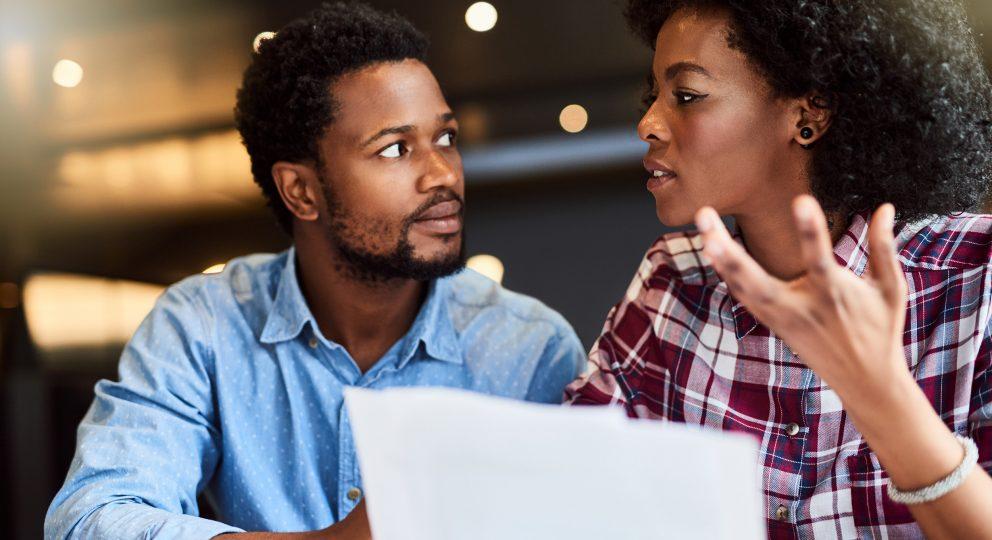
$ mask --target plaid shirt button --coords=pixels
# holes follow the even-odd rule
[[[840,397],[788,346],[736,301],[702,254],[702,239],[696,232],[680,232],[663,236],[648,251],[621,301],[610,310],[603,332],[590,353],[590,371],[566,389],[566,401],[573,404],[625,405],[628,415],[687,423],[751,434],[761,439],[765,518],[784,527],[780,535],[807,539],[924,537],[906,508],[892,505],[882,491],[887,482],[865,458],[862,435],[849,423]],[[949,425],[966,427],[981,447],[982,464],[992,463],[992,365],[992,329],[987,315],[992,304],[992,216],[961,214],[900,224],[895,244],[909,286],[904,344],[913,373],[933,407]],[[846,231],[832,251],[837,262],[860,277],[868,269],[868,213],[853,215]],[[743,246],[739,231],[733,237]]]

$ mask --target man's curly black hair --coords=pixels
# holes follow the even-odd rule
[[[251,160],[252,173],[284,232],[292,233],[292,216],[282,201],[272,177],[271,168],[276,161],[309,162],[322,166],[317,143],[338,112],[339,104],[335,102],[331,86],[341,76],[377,63],[400,61],[407,59],[426,60],[428,41],[411,23],[397,14],[380,12],[364,4],[338,2],[326,4],[279,30],[275,37],[262,41],[245,72],[235,108],[235,121]]]
[[[956,0],[628,0],[625,13],[630,28],[653,49],[661,25],[678,9],[721,9],[730,15],[728,45],[742,52],[780,97],[800,97],[812,92],[825,98],[820,104],[832,110],[832,126],[812,147],[811,189],[825,210],[850,214],[875,208],[884,202],[893,202],[901,219],[912,220],[932,214],[944,215],[974,209],[985,197],[992,167],[992,134],[990,130],[990,84],[963,8]]]

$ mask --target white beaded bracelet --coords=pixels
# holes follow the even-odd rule
[[[955,434],[958,441],[965,450],[965,455],[962,461],[949,475],[929,486],[913,491],[901,491],[889,481],[888,490],[888,497],[895,502],[908,505],[919,504],[933,501],[945,495],[960,486],[976,464],[978,460],[978,447],[972,439]]]

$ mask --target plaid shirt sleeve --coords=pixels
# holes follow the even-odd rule
[[[983,342],[975,362],[975,377],[971,405],[971,413],[969,417],[969,427],[970,435],[976,443],[979,449],[979,463],[988,473],[992,475],[992,323],[986,326]]]
[[[656,417],[649,409],[634,410],[640,388],[638,370],[630,369],[636,365],[645,366],[646,360],[654,356],[653,350],[658,340],[654,337],[651,318],[642,303],[646,283],[656,269],[651,257],[659,244],[655,244],[642,261],[623,299],[610,310],[600,336],[591,349],[585,373],[565,389],[565,402],[574,405],[613,405],[626,407],[629,416]]]
[[[587,372],[566,388],[566,403],[581,405],[613,405],[625,407],[630,417],[653,418],[751,434],[760,442],[765,517],[771,539],[923,538],[909,510],[885,496],[888,474],[851,421],[837,395],[793,350],[738,303],[701,254],[701,240],[695,233],[677,233],[660,238],[647,253],[624,297],[610,312],[601,335],[590,352]],[[992,216],[960,214],[901,224],[896,241],[909,288],[904,343],[908,370],[950,430],[971,435],[979,446],[981,467],[992,471]],[[835,261],[860,277],[868,265],[868,214],[854,216],[846,232],[834,246]]]

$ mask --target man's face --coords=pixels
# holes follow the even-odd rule
[[[400,62],[380,63],[341,77],[332,87],[338,106],[335,120],[326,131],[320,145],[323,167],[318,171],[323,188],[321,219],[334,246],[357,278],[374,281],[396,278],[426,280],[449,274],[461,268],[464,262],[463,245],[464,181],[461,157],[455,145],[457,124],[434,76],[424,64],[414,59]]]

